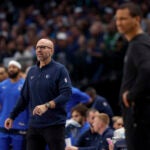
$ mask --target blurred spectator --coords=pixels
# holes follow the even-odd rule
[[[108,145],[107,138],[112,138],[113,134],[113,130],[110,128],[109,127],[109,122],[110,120],[108,115],[104,113],[99,113],[101,114],[97,114],[94,119],[93,127],[95,132],[99,133],[101,136],[100,140],[98,144],[98,150],[108,149]]]
[[[123,119],[121,116],[114,116],[113,118],[112,116],[113,127],[115,130],[123,127],[124,126]]]
[[[87,54],[88,52],[87,60],[88,70],[89,68],[88,75],[89,79],[91,79],[91,82],[96,82],[100,79],[98,78],[101,78],[101,74],[103,71],[103,64],[102,62],[103,54],[102,50],[98,47],[95,39],[94,38],[90,38],[92,39],[89,39],[87,43],[88,43],[87,48]],[[101,47],[103,45],[102,43]]]
[[[0,66],[0,82],[1,82],[7,78],[8,77],[7,70],[4,66]]]
[[[0,62],[2,65],[3,58],[7,57],[6,45],[8,45],[6,43],[6,39],[4,35],[0,35]]]
[[[95,132],[99,134],[99,136],[95,143],[93,143],[95,144],[90,146],[84,147],[68,146],[67,146],[65,150],[108,150],[108,146],[109,148],[107,140],[108,138],[111,139],[113,135],[113,131],[110,127],[109,129],[109,116],[107,114],[103,113],[98,113],[100,114],[96,114],[94,119],[93,126]]]
[[[90,125],[90,126],[89,130],[88,130],[81,135],[77,141],[76,146],[79,147],[83,147],[94,146],[95,144],[95,142],[99,142],[98,137],[99,139],[99,135],[97,132],[96,134],[93,128],[93,124],[95,116],[95,115],[99,113],[96,109],[92,108],[88,110],[86,115],[87,121]]]
[[[82,104],[80,104],[76,105],[76,106],[72,108],[71,115],[72,116],[71,119],[72,120],[68,120],[66,126],[66,136],[67,138],[71,138],[71,141],[72,145],[75,145],[77,141],[80,136],[81,135],[90,128],[90,126],[88,122],[86,120],[86,113],[88,109],[87,107]]]
[[[64,149],[69,150],[83,150],[81,149],[86,150],[87,148],[88,147],[96,147],[94,146],[98,144],[95,143],[99,143],[100,134],[99,136],[99,134],[94,132],[93,126],[93,122],[95,117],[95,115],[99,113],[96,109],[89,109],[87,112],[86,116],[87,120],[88,123],[89,121],[90,127],[90,128],[82,134],[81,135],[77,141],[76,146],[66,146],[66,148]]]

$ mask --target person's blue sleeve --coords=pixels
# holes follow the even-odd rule
[[[79,102],[77,103],[88,103],[90,99],[90,96],[87,94],[83,92],[78,89],[74,88],[72,88],[73,92],[72,96],[74,100],[75,99],[77,101]]]
[[[79,99],[80,103],[88,103],[90,99],[90,98],[86,93],[82,92],[80,92]]]

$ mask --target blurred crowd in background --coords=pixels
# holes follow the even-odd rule
[[[117,31],[115,25],[115,17],[114,15],[116,10],[121,3],[129,1],[129,0],[60,0],[20,0],[22,1],[14,0],[1,0],[0,9],[0,65],[7,67],[8,62],[12,59],[19,61],[23,67],[24,73],[28,67],[36,63],[35,50],[34,46],[38,39],[43,38],[49,38],[53,40],[56,45],[54,59],[65,65],[69,70],[73,85],[83,90],[87,87],[92,86],[96,89],[99,94],[107,98],[113,109],[114,113],[118,115],[120,113],[119,102],[119,92],[122,75],[123,63],[124,55],[126,50],[127,44],[125,40]],[[150,33],[150,0],[132,0],[141,6],[143,14],[142,26],[145,32]]]

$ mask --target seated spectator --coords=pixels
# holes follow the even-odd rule
[[[87,107],[81,104],[80,104],[76,105],[76,106],[72,108],[71,114],[72,116],[71,120],[67,121],[66,126],[66,137],[69,138],[67,137],[71,138],[71,141],[72,145],[75,145],[77,141],[77,140],[80,136],[82,134],[87,130],[91,127],[90,126],[88,122],[86,120],[86,113],[88,109]]]
[[[87,117],[87,122],[89,122],[90,126],[90,128],[85,132],[81,135],[77,141],[76,146],[79,147],[86,147],[90,146],[95,145],[95,143],[99,141],[99,139],[98,141],[100,135],[98,133],[94,132],[93,126],[93,122],[95,117],[95,115],[99,113],[96,109],[92,108],[87,111],[87,115],[86,119]]]
[[[102,149],[108,150],[108,145],[107,138],[112,138],[113,134],[113,130],[109,127],[110,120],[108,115],[104,113],[99,113],[101,114],[96,115],[94,119],[93,127],[95,132],[99,133],[101,136],[98,147],[98,150],[104,150]]]
[[[109,145],[109,150],[121,150],[121,149],[125,150],[127,149],[125,139],[125,130],[123,124],[123,118],[120,116],[114,116],[112,119],[113,122],[114,134],[111,140],[110,138],[108,141]]]
[[[116,122],[115,124],[117,125],[113,127],[115,127],[115,129],[114,134],[112,139],[113,139],[114,146],[114,150],[118,150],[122,149],[126,150],[127,148],[125,138],[125,129],[123,125],[123,121],[122,117],[119,117]]]
[[[109,122],[110,120],[108,115],[104,113],[99,113],[101,114],[96,114],[94,119],[93,126],[94,132],[98,133],[100,135],[98,139],[98,142],[95,142],[94,145],[89,146],[85,147],[79,147],[71,146],[67,146],[65,150],[107,150],[109,149],[107,140],[108,138],[112,138],[113,134],[113,130],[110,128],[109,127]]]

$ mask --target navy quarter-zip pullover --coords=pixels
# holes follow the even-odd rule
[[[15,119],[18,114],[22,111],[28,106],[30,111],[29,126],[38,128],[51,126],[52,125],[58,125],[65,124],[66,119],[66,115],[65,106],[71,95],[71,83],[70,78],[66,69],[62,64],[55,62],[52,58],[52,61],[48,64],[41,68],[37,65],[33,66],[29,71],[28,76],[27,74],[26,80],[21,92],[21,97],[19,102],[16,106],[13,112],[11,113],[10,118]],[[51,100],[54,100],[56,104],[56,108],[54,109],[49,109],[43,114],[41,116],[32,114],[34,108],[38,105],[39,105],[43,104]]]

